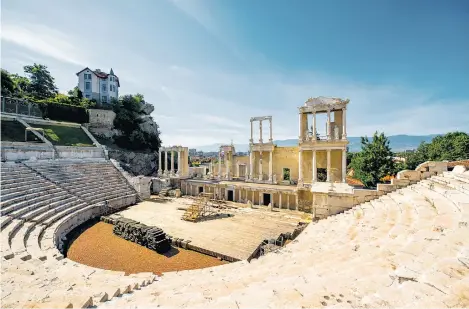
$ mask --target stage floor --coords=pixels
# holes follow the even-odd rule
[[[233,214],[231,217],[222,216],[207,220],[194,223],[182,220],[183,211],[177,208],[187,208],[194,200],[189,198],[168,198],[163,200],[156,198],[151,201],[147,200],[118,213],[124,217],[135,220],[147,225],[162,228],[164,232],[174,237],[190,240],[192,245],[238,259],[247,260],[264,239],[276,238],[282,233],[293,232],[304,213],[288,210],[278,210],[270,211],[265,207],[255,206],[255,209],[241,207],[219,210],[223,214]]]

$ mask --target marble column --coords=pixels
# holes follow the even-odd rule
[[[270,128],[270,133],[269,142],[272,142],[273,141],[272,132],[272,118],[269,118]]]
[[[299,211],[298,210],[299,206],[299,199],[298,192],[295,196],[295,210]]]
[[[313,127],[312,125],[313,133],[313,140],[316,141],[317,139],[316,130],[317,132],[316,123],[316,112],[313,112]]]
[[[279,192],[279,209],[282,209],[282,194],[283,193]]]
[[[298,184],[302,184],[303,182],[303,167],[302,169],[303,163],[302,156],[302,152],[300,149],[299,154],[299,175]]]
[[[239,163],[237,163],[236,168],[236,175],[239,179],[240,175],[240,171],[239,173],[240,168],[239,170],[240,166]]]
[[[226,179],[230,179],[230,167],[231,161],[229,157],[230,157],[230,152],[229,152],[225,154],[225,167],[226,175]]]
[[[179,177],[181,174],[181,151],[182,150],[178,149],[177,165],[177,171],[176,175]]]
[[[303,140],[302,123],[302,113],[299,113],[299,142],[301,143]]]
[[[287,209],[290,209],[290,195],[288,192],[286,196],[287,200]]]
[[[164,174],[167,175],[168,175],[168,165],[167,167],[168,161],[168,152],[165,148],[165,164],[164,162],[165,169]]]
[[[269,181],[272,182],[273,178],[273,151],[270,151],[269,166]]]
[[[330,115],[330,111],[328,108],[327,113],[327,128],[326,126],[327,132],[327,139],[330,140],[331,138],[331,130],[330,126],[331,122]]]
[[[174,152],[172,148],[171,150],[171,169],[170,173],[172,177],[174,174]]]
[[[162,151],[160,148],[158,153],[159,153],[158,161],[159,159],[158,163],[159,161],[158,175],[161,176],[162,172]]]
[[[329,148],[327,151],[327,180],[325,181],[330,182],[331,180],[331,151]]]
[[[262,143],[263,143],[262,134],[262,120],[260,120],[259,123],[259,133],[260,131],[259,142]]]
[[[260,152],[259,167],[259,180],[263,180],[263,175],[262,160],[262,152]]]
[[[263,205],[262,204],[262,193],[263,192],[259,191],[259,206]]]
[[[316,150],[313,150],[312,153],[312,182],[316,182],[317,180],[317,163],[316,154]]]
[[[249,175],[249,179],[252,180],[253,178],[254,173],[253,172],[253,157],[254,155],[252,149],[250,152],[250,158]]]
[[[221,172],[221,151],[220,149],[218,156],[218,178],[221,178],[222,177]]]
[[[345,183],[346,183],[346,170],[347,166],[346,159],[346,149],[345,147],[342,151],[342,182]]]
[[[250,143],[253,143],[253,122],[251,119],[250,124],[251,131],[250,138]]]
[[[342,139],[345,140],[347,139],[346,122],[346,110],[345,106],[342,110],[342,120],[343,128],[342,135]]]

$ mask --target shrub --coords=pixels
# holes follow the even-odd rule
[[[89,116],[87,111],[85,107],[65,104],[49,103],[40,101],[36,103],[38,103],[43,115],[43,118],[48,118],[52,120],[73,122],[80,123],[89,123]]]

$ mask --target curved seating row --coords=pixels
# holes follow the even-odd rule
[[[157,278],[152,273],[145,273],[127,276],[122,273],[98,269],[76,263],[65,258],[62,253],[64,238],[72,229],[90,219],[105,214],[109,211],[106,202],[113,199],[137,194],[109,161],[79,161],[41,161],[21,163],[1,163],[1,221],[2,261],[1,265],[2,283],[2,307],[87,307],[98,304],[152,283]]]
[[[158,283],[129,297],[105,303],[102,307],[123,307],[144,308],[148,305],[163,307],[218,308],[256,308],[371,307],[469,307],[469,190],[469,172],[459,173],[445,172],[357,206],[341,214],[335,215],[310,225],[291,243],[277,252],[262,257],[249,263],[245,261],[211,268],[164,274]]]

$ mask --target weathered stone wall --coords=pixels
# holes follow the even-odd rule
[[[66,146],[55,146],[55,150],[56,149],[59,156],[59,158],[75,159],[88,158],[104,158],[104,152],[102,148],[100,147],[86,147]]]
[[[122,168],[134,176],[140,175],[147,176],[156,176],[158,167],[158,154],[149,152],[134,152],[125,150],[121,150],[113,149],[108,148],[108,152],[109,158],[118,161]]]
[[[52,148],[45,144],[30,143],[22,142],[2,142],[1,149],[1,161],[12,161],[35,160],[54,159],[55,154],[53,148]]]
[[[88,110],[89,116],[89,126],[91,127],[102,128],[107,128],[111,129],[113,126],[113,122],[116,116],[116,114],[112,110],[90,109]]]

